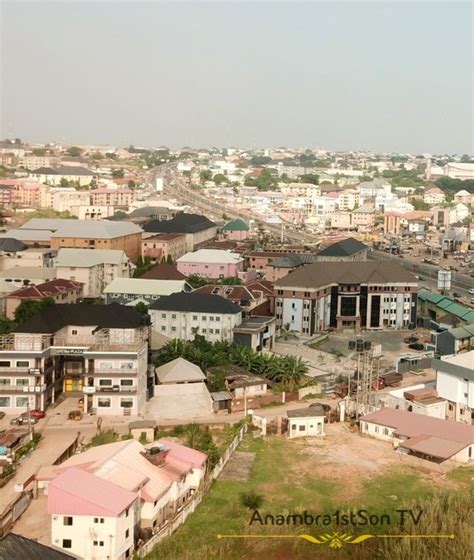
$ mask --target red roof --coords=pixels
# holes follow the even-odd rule
[[[183,445],[171,440],[162,439],[158,442],[169,448],[169,452],[168,456],[190,465],[194,468],[203,468],[207,460],[207,454]]]
[[[37,285],[28,287],[12,292],[6,296],[10,298],[31,299],[40,299],[76,290],[82,287],[84,283],[63,279],[56,279]]]
[[[59,475],[49,484],[48,495],[48,514],[113,516],[117,517],[137,499],[137,494],[124,489],[102,478],[96,476],[80,468],[71,467]]]
[[[180,272],[179,272],[175,266],[170,264],[163,263],[157,265],[147,272],[140,277],[143,279],[150,279],[173,280],[183,280],[187,277]]]

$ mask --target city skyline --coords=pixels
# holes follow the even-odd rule
[[[322,3],[228,3],[221,5],[202,3],[152,3],[112,4],[78,2],[60,4],[39,1],[34,3],[10,2],[2,7],[2,93],[1,137],[18,137],[33,142],[55,141],[60,143],[200,147],[222,146],[269,147],[285,146],[387,152],[449,154],[472,153],[472,93],[470,55],[472,5],[466,2],[439,4],[428,4]]]

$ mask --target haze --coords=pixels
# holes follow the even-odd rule
[[[1,136],[39,142],[86,143],[147,146],[299,146],[423,153],[472,153],[472,6],[469,2],[300,3],[263,2],[221,3],[147,2],[28,2],[10,1],[3,4],[2,15]]]

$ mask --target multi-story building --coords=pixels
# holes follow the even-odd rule
[[[58,251],[56,259],[56,265],[57,277],[81,282],[84,286],[84,298],[98,298],[102,296],[104,288],[110,284],[115,278],[129,278],[132,274],[134,267],[125,252],[120,250],[116,250],[96,249],[92,251],[88,249],[73,249],[63,248]]]
[[[177,270],[186,276],[195,275],[211,278],[223,278],[238,277],[239,272],[242,272],[244,268],[244,258],[239,254],[224,250],[206,249],[201,249],[195,252],[187,253],[176,260]]]
[[[338,208],[341,210],[352,210],[359,205],[359,192],[355,189],[347,189],[340,192],[337,201]]]
[[[21,165],[26,169],[30,170],[34,170],[43,167],[48,167],[52,164],[52,159],[50,155],[36,155],[31,153],[29,154],[25,154],[21,160]]]
[[[89,191],[91,199],[91,204],[94,206],[105,206],[124,207],[128,208],[133,202],[135,197],[133,189],[117,189],[99,188]]]
[[[0,270],[3,271],[16,267],[29,267],[52,268],[56,257],[57,251],[43,248],[29,248],[23,243],[14,239],[10,239],[10,241],[19,245],[16,251],[11,242],[10,247],[2,242],[6,241],[10,238],[0,238]]]
[[[41,167],[29,173],[29,176],[41,183],[51,184],[49,185],[59,186],[63,180],[71,181],[83,186],[89,185],[98,175],[94,172],[84,167],[76,166],[65,166],[56,168],[48,167]]]
[[[20,206],[23,206],[35,208],[39,206],[39,190],[40,186],[39,183],[33,182],[25,182],[21,181],[14,185],[14,203]]]
[[[240,306],[220,296],[200,293],[182,293],[173,294],[167,297],[163,297],[150,305],[149,310],[153,330],[167,337],[185,340],[193,340],[196,334],[200,334],[212,342],[222,340],[232,341],[234,328],[242,323],[242,310]]]
[[[23,301],[39,301],[48,298],[52,299],[56,303],[60,303],[64,304],[75,303],[81,300],[83,296],[83,283],[62,279],[56,279],[48,282],[26,287],[8,294],[4,299],[5,311],[5,315],[7,319],[14,319],[16,310]]]
[[[107,303],[115,302],[125,304],[132,304],[132,302],[138,303],[140,301],[149,304],[158,299],[179,292],[188,292],[192,291],[192,287],[184,280],[169,280],[153,279],[131,278],[116,278],[102,291]]]
[[[432,367],[436,369],[437,374],[436,379],[436,388],[438,395],[448,401],[446,412],[448,419],[469,424],[474,424],[474,349],[468,352],[452,356],[446,356],[439,359],[433,360]]]
[[[57,219],[46,219],[38,218],[27,221],[20,229],[26,234],[29,230],[35,234],[43,232],[50,241],[50,246],[55,249],[66,248],[111,249],[124,251],[133,262],[137,261],[141,253],[141,239],[142,231],[140,227],[130,222],[113,221],[105,220],[101,221],[89,220]]]
[[[149,237],[144,237],[141,244],[142,250],[142,258],[148,257],[151,259],[159,262],[171,258],[173,262],[184,255],[186,252],[186,237],[184,234],[168,233],[162,233],[164,234],[152,235]]]
[[[416,324],[416,304],[417,282],[415,277],[397,264],[384,262],[318,262],[298,269],[287,276],[275,282],[273,308],[277,321],[277,329],[287,324],[305,337],[332,328],[339,330],[349,328],[357,330],[363,329],[406,328]]]
[[[423,197],[424,202],[431,205],[444,203],[445,199],[445,195],[442,190],[438,187],[432,187],[424,192]]]
[[[289,183],[282,186],[281,191],[285,194],[291,196],[312,198],[321,194],[321,188],[317,185],[310,183]]]
[[[204,216],[196,214],[179,213],[170,220],[154,220],[145,224],[143,228],[146,233],[177,233],[186,235],[186,251],[192,251],[215,238],[217,231],[217,225]]]
[[[16,328],[13,332],[0,338],[0,410],[9,413],[24,412],[29,402],[30,408],[44,410],[64,391],[68,395],[84,395],[84,411],[94,411],[101,415],[137,415],[148,398],[147,371],[148,345],[150,330],[148,317],[129,307],[117,305],[57,304],[48,306]]]

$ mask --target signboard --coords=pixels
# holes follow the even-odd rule
[[[451,278],[452,274],[451,270],[448,270],[442,269],[438,271],[437,284],[438,291],[439,290],[447,290],[447,291],[451,290]]]
[[[84,394],[94,394],[96,392],[96,388],[93,386],[86,386],[82,388],[84,389],[83,390]]]
[[[52,348],[52,354],[55,355],[80,355],[84,354],[85,348]]]

